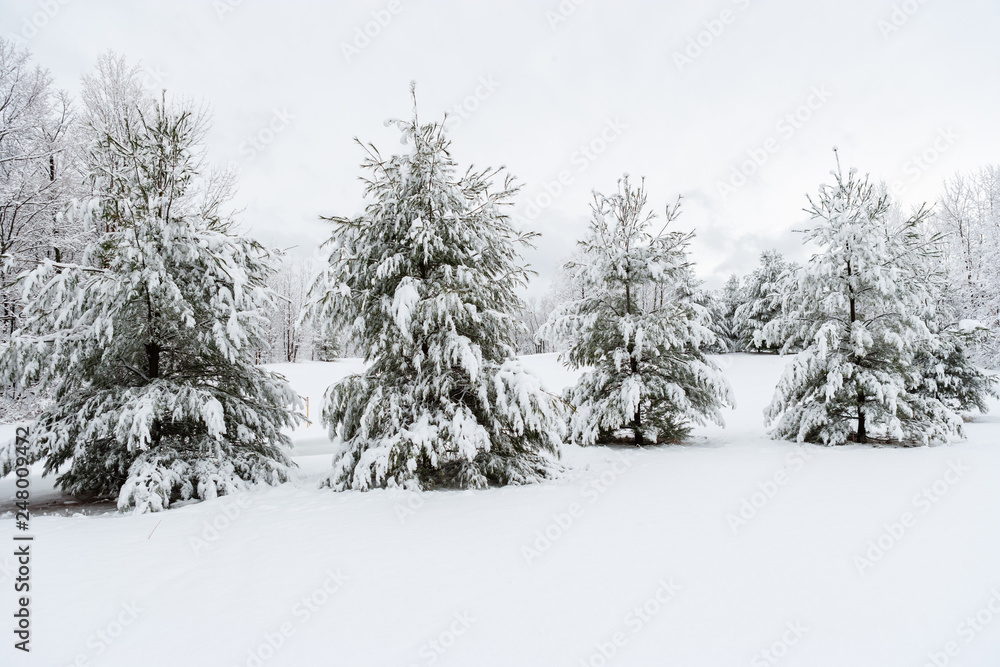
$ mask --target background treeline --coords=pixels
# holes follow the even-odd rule
[[[85,163],[88,149],[106,133],[121,137],[138,124],[138,114],[149,114],[158,98],[144,85],[145,73],[141,68],[110,52],[100,57],[93,70],[82,78],[79,99],[57,89],[48,71],[32,62],[29,52],[0,37],[0,259],[0,342],[8,341],[19,326],[21,303],[17,277],[42,262],[69,263],[76,261],[82,248],[104,230],[87,226],[84,215],[72,215],[70,203],[91,198],[102,185]],[[318,339],[308,325],[299,325],[298,318],[308,286],[318,268],[306,261],[285,255],[272,285],[280,297],[275,311],[268,315],[267,346],[256,351],[260,363],[333,358],[340,352],[336,341]],[[232,170],[212,174],[220,199],[231,193],[236,179]]]
[[[924,228],[939,235],[935,248],[934,263],[947,287],[939,292],[938,313],[948,324],[967,332],[970,357],[978,364],[992,369],[1000,366],[1000,204],[1000,167],[991,165],[966,173],[957,174],[945,182],[939,200],[926,214]],[[802,267],[784,257],[778,250],[769,249],[760,254],[757,268],[745,275],[732,274],[721,289],[704,289],[701,281],[693,281],[690,288],[698,301],[710,309],[713,328],[719,340],[710,349],[716,353],[742,352],[779,353],[784,341],[767,341],[762,336],[767,324],[778,319],[787,307],[786,298]],[[551,341],[537,335],[548,317],[561,304],[581,296],[586,289],[571,270],[564,268],[557,273],[550,288],[543,294],[528,297],[522,317],[525,328],[519,339],[520,353],[556,352]],[[886,216],[898,222],[906,217],[897,203],[892,205]],[[659,295],[650,292],[640,298],[656,300]],[[577,258],[570,256],[565,265],[570,267]],[[879,184],[878,189],[885,195],[885,184]]]
[[[28,52],[0,38],[0,119],[0,342],[7,341],[18,327],[20,308],[16,276],[43,261],[72,262],[86,242],[101,230],[87,229],[82,217],[68,214],[68,203],[92,196],[99,184],[86,173],[82,159],[87,146],[107,130],[121,130],[134,121],[135,109],[151,109],[156,97],[144,84],[144,70],[111,52],[100,57],[93,70],[82,78],[78,100],[56,88],[48,71],[33,62]],[[942,234],[944,252],[939,261],[948,279],[947,302],[940,304],[956,324],[963,321],[975,329],[969,349],[975,362],[992,368],[1000,365],[1000,253],[1000,166],[990,165],[956,175],[946,181],[928,223]],[[732,275],[722,289],[708,290],[697,280],[690,287],[694,296],[712,312],[712,327],[719,339],[712,352],[777,352],[782,345],[762,342],[759,332],[780,313],[786,285],[799,267],[773,249],[761,253],[758,268],[746,275]],[[267,346],[255,351],[259,363],[329,360],[345,352],[340,341],[323,338],[299,318],[309,284],[319,269],[316,262],[285,254],[272,286],[280,297],[275,311],[268,316]],[[568,269],[559,270],[547,292],[528,294],[520,318],[525,328],[517,335],[519,353],[554,352],[553,343],[537,335],[546,320],[560,305],[580,296],[585,289]],[[220,188],[233,188],[234,173],[217,173]],[[654,301],[662,296],[653,292],[637,297]]]

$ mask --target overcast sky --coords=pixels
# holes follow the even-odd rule
[[[726,0],[695,2],[572,0],[310,2],[218,1],[0,0],[0,32],[26,44],[62,87],[77,94],[80,76],[109,48],[143,64],[152,87],[207,102],[215,113],[209,153],[215,161],[240,165],[239,203],[253,236],[308,257],[328,234],[318,215],[354,215],[363,207],[358,165],[363,155],[352,137],[373,141],[387,154],[395,149],[398,135],[382,121],[410,114],[408,82],[416,79],[422,118],[452,114],[453,156],[462,164],[505,165],[525,184],[515,212],[543,237],[528,258],[545,282],[585,229],[592,189],[610,192],[623,172],[645,177],[651,203],[658,211],[681,194],[685,202],[678,226],[698,232],[693,249],[699,275],[715,287],[731,272],[752,271],[760,251],[772,247],[800,255],[800,239],[790,231],[804,220],[805,195],[829,178],[835,144],[843,162],[894,184],[905,207],[937,197],[944,177],[999,160],[1000,4],[994,0],[850,0],[826,3],[797,0]]]

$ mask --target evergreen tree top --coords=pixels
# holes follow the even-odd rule
[[[362,164],[367,202],[364,212],[356,218],[326,217],[335,227],[326,245],[331,251],[329,267],[316,283],[310,313],[327,327],[346,328],[370,360],[397,345],[412,345],[415,332],[495,329],[496,335],[487,336],[481,349],[484,358],[499,362],[513,357],[514,351],[507,342],[519,325],[512,316],[522,305],[515,291],[526,284],[531,273],[521,260],[519,248],[529,244],[535,234],[516,229],[506,211],[519,187],[503,167],[461,171],[450,153],[450,142],[443,122],[420,123],[415,107],[412,119],[387,122],[400,130],[402,143],[410,149],[385,159],[374,145],[357,141],[366,154]]]

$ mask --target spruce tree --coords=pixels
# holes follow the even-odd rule
[[[683,439],[693,425],[710,421],[721,424],[720,407],[733,404],[731,391],[717,366],[705,356],[704,349],[715,342],[708,310],[699,301],[686,249],[693,234],[667,229],[679,213],[679,204],[667,207],[665,224],[658,233],[651,228],[656,215],[646,210],[647,198],[644,185],[633,187],[627,176],[620,181],[617,193],[608,197],[595,192],[589,233],[580,243],[580,260],[571,264],[581,288],[581,297],[561,306],[552,315],[541,333],[569,346],[563,358],[572,368],[585,369],[577,384],[566,393],[573,411],[570,422],[573,440],[582,444],[627,441],[639,446]]]
[[[744,292],[742,282],[739,276],[735,273],[730,275],[724,286],[719,292],[717,299],[717,310],[715,317],[717,324],[714,330],[720,339],[719,346],[725,352],[737,352],[745,350],[740,342],[737,330],[736,313],[744,298]]]
[[[367,206],[358,218],[334,217],[328,267],[313,285],[307,314],[321,331],[342,331],[365,354],[367,370],[328,388],[322,415],[337,446],[333,469],[325,483],[336,489],[365,489],[402,485],[410,488],[475,487],[534,482],[555,471],[563,426],[556,402],[514,357],[521,305],[515,291],[526,283],[529,273],[520,261],[519,249],[532,237],[515,229],[505,211],[517,190],[512,178],[501,169],[459,171],[442,122],[420,123],[415,109],[411,121],[393,121],[409,151],[384,160],[374,146],[362,144],[368,154],[364,162]]]
[[[774,351],[781,348],[784,341],[768,343],[762,339],[763,328],[770,322],[780,318],[782,307],[782,297],[785,291],[785,283],[792,278],[797,267],[787,262],[781,254],[775,250],[767,250],[761,253],[759,266],[747,277],[743,291],[742,303],[738,306],[733,316],[735,333],[741,349],[753,352]]]
[[[935,338],[919,348],[914,358],[915,366],[921,370],[923,378],[922,392],[939,401],[954,413],[989,412],[988,397],[999,397],[997,389],[997,378],[982,371],[970,359],[970,334],[955,326],[946,326],[939,329]]]
[[[107,135],[92,147],[88,163],[92,182],[102,184],[97,196],[77,208],[96,235],[76,264],[45,263],[21,278],[26,299],[23,328],[0,352],[0,377],[51,392],[52,399],[31,429],[30,460],[43,460],[45,473],[59,472],[58,485],[70,494],[117,498],[120,509],[163,510],[176,500],[226,495],[256,482],[276,483],[284,480],[290,462],[282,450],[290,442],[280,429],[295,424],[294,406],[299,399],[282,378],[252,365],[252,352],[262,339],[264,316],[274,297],[266,282],[273,271],[269,252],[256,242],[230,233],[231,222],[220,212],[221,198],[201,176],[198,139],[204,131],[200,120],[189,111],[160,105],[116,136]],[[4,473],[10,472],[12,459],[4,460]]]
[[[934,253],[938,238],[926,233],[927,208],[922,208],[897,224],[891,224],[893,206],[889,196],[852,169],[845,177],[838,162],[834,185],[821,185],[817,199],[809,198],[811,225],[804,238],[820,248],[801,272],[787,299],[789,307],[784,316],[764,326],[764,339],[771,343],[782,342],[784,351],[797,344],[803,348],[787,366],[766,413],[773,437],[831,444],[876,440],[915,443],[943,440],[962,429],[959,417],[927,386],[919,358],[921,351],[938,348],[939,340],[932,327],[934,294],[924,270]]]

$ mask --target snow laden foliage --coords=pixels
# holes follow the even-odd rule
[[[67,493],[99,497],[117,496],[119,508],[140,512],[166,509],[176,500],[224,495],[257,482],[275,483],[284,480],[289,462],[282,449],[289,439],[279,431],[297,420],[289,408],[299,400],[283,378],[253,366],[251,354],[263,335],[264,316],[274,297],[266,284],[272,272],[270,254],[258,243],[229,233],[229,223],[218,211],[218,199],[201,188],[196,140],[202,128],[191,112],[161,107],[116,138],[109,135],[92,147],[91,169],[117,164],[115,170],[92,175],[107,187],[98,196],[80,205],[80,212],[99,233],[76,264],[46,263],[21,278],[25,304],[22,329],[0,352],[0,378],[24,385],[35,383],[54,396],[31,430],[31,457],[45,462],[45,473],[60,472],[58,484]],[[10,472],[10,460],[2,462],[4,474]]]
[[[711,349],[722,353],[743,351],[737,330],[735,313],[743,301],[743,293],[742,284],[739,276],[734,273],[728,279],[724,286],[712,295],[711,304],[712,315],[710,328],[716,335],[717,341]]]
[[[914,362],[923,374],[923,391],[956,413],[988,412],[988,397],[998,397],[996,376],[984,373],[970,360],[970,352],[975,342],[975,331],[964,331],[956,325],[939,325],[934,329],[938,332],[935,339],[920,348],[914,356]]]
[[[720,298],[717,291],[704,289],[704,281],[697,279],[693,271],[688,271],[683,286],[678,289],[678,296],[683,299],[689,300],[702,308],[707,313],[706,326],[713,335],[714,340],[703,345],[701,349],[704,353],[723,354],[733,351],[729,337],[729,324],[726,319],[725,304]]]
[[[783,346],[784,340],[768,342],[763,339],[763,330],[768,323],[780,319],[782,308],[782,298],[787,289],[788,281],[793,280],[797,265],[786,261],[782,255],[775,250],[768,250],[761,253],[759,266],[747,277],[742,290],[742,302],[736,309],[733,316],[734,330],[740,349],[751,352],[775,351]]]
[[[980,324],[968,342],[975,355],[976,360],[991,368],[1000,368],[1000,259],[1000,165],[990,165],[968,174],[959,174],[947,181],[935,221],[936,226],[945,236],[945,263],[948,269],[951,289],[947,292],[947,305],[954,310],[958,319],[972,320]]]
[[[60,213],[80,180],[73,168],[74,155],[72,103],[66,94],[56,89],[49,71],[32,64],[29,52],[8,39],[0,36],[0,181],[0,342],[9,340],[19,325],[20,307],[16,277],[46,258],[59,262],[70,259],[83,245],[79,226],[71,225]],[[0,409],[12,407],[5,403],[6,388],[0,386]]]
[[[534,482],[553,473],[564,427],[556,400],[514,359],[520,302],[514,291],[528,280],[517,249],[531,238],[514,230],[504,210],[516,191],[511,177],[498,170],[458,172],[442,122],[420,124],[415,110],[411,121],[393,121],[409,151],[384,160],[372,145],[364,145],[369,156],[363,161],[368,202],[364,214],[354,219],[334,217],[328,269],[316,280],[306,314],[324,331],[344,329],[352,342],[365,352],[367,370],[328,388],[322,416],[337,447],[333,469],[326,483],[336,489],[480,487]]]
[[[816,201],[809,197],[812,227],[805,232],[805,240],[821,248],[798,274],[798,279],[787,296],[784,316],[765,325],[763,338],[769,343],[782,342],[784,351],[798,344],[802,349],[787,366],[765,415],[773,437],[830,444],[875,440],[914,443],[941,441],[961,430],[961,422],[946,395],[950,390],[945,372],[936,391],[926,372],[941,358],[960,353],[936,332],[934,287],[929,268],[936,259],[940,237],[926,233],[928,210],[924,207],[894,225],[891,200],[853,170],[845,177],[838,162],[834,185],[821,185]]]
[[[580,243],[581,257],[570,265],[581,287],[581,296],[556,310],[540,333],[569,347],[562,358],[573,367],[586,369],[576,386],[566,392],[573,411],[570,422],[574,442],[589,444],[626,440],[637,445],[661,443],[685,437],[693,423],[722,422],[720,407],[733,404],[732,392],[720,371],[703,353],[717,339],[709,327],[709,311],[701,304],[687,257],[687,245],[694,234],[666,230],[679,214],[679,203],[666,209],[666,223],[657,234],[650,230],[656,215],[646,211],[647,196],[643,185],[633,187],[626,176],[613,196],[594,195],[589,233]]]

